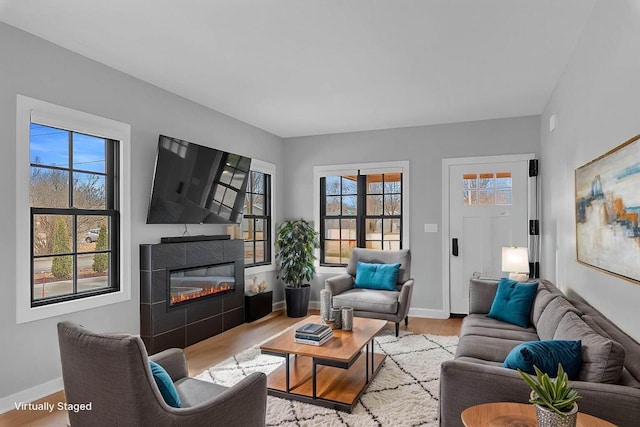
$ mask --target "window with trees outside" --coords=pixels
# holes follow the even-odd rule
[[[118,269],[119,228],[118,193],[119,141],[31,122],[29,131],[30,185],[29,193],[31,234],[31,306],[35,307],[119,290]]]
[[[404,202],[403,187],[403,170],[393,169],[378,172],[374,169],[358,170],[353,174],[345,173],[333,174],[329,171],[319,178],[320,220],[319,228],[320,236],[320,266],[342,266],[347,265],[352,248],[357,247],[382,250],[395,250],[403,248],[403,206]]]
[[[271,264],[271,244],[272,240],[271,231],[271,175],[262,171],[251,170],[249,176],[244,204],[244,214],[242,224],[242,234],[245,242],[244,255],[245,267],[250,267]]]

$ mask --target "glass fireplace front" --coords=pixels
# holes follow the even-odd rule
[[[208,297],[223,294],[234,291],[235,283],[235,263],[228,263],[197,267],[173,270],[168,270],[168,299],[170,307]]]

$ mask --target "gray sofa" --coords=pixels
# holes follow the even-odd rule
[[[577,295],[566,296],[548,281],[541,280],[531,311],[530,327],[524,328],[487,317],[496,292],[498,282],[473,279],[470,283],[470,314],[463,320],[458,348],[454,359],[441,364],[440,385],[440,426],[462,426],[460,415],[465,408],[483,403],[505,401],[527,403],[530,390],[517,371],[501,367],[508,353],[518,344],[527,341],[560,339],[581,340],[583,361],[578,379],[570,384],[583,396],[578,402],[580,411],[596,416],[623,427],[640,426],[640,345]]]

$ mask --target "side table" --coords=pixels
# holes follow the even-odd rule
[[[272,298],[273,290],[260,293],[252,293],[252,292],[245,294],[245,322],[252,322],[261,318],[272,312]]]
[[[537,427],[535,408],[533,404],[528,404],[505,402],[494,402],[473,406],[464,410],[461,415],[462,422],[467,427],[507,427],[511,426],[528,427]],[[615,427],[615,425],[599,418],[579,412],[577,418],[577,427]]]

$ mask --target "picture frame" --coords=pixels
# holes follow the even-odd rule
[[[638,135],[575,170],[575,211],[576,233],[576,253],[578,262],[624,279],[640,284],[640,226],[639,222],[640,212],[640,135]]]

